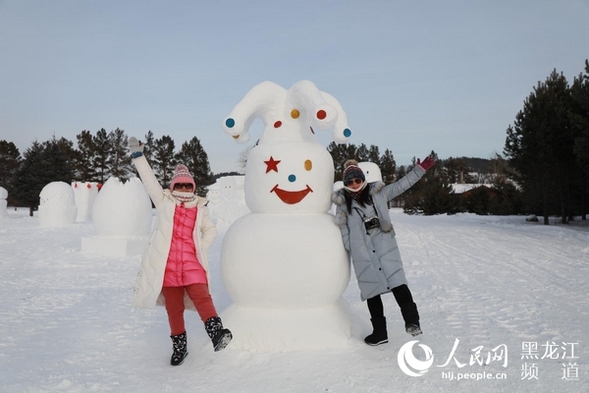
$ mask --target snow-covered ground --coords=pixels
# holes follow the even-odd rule
[[[400,314],[392,296],[383,297],[389,324],[389,344],[369,348],[361,341],[370,331],[368,312],[353,277],[344,295],[351,308],[352,334],[348,347],[342,349],[275,353],[248,352],[230,348],[215,354],[196,314],[187,312],[189,355],[182,367],[170,367],[171,343],[164,309],[140,310],[131,308],[131,296],[140,257],[116,258],[81,254],[81,237],[95,234],[91,222],[59,228],[40,228],[37,217],[29,218],[27,210],[18,210],[0,221],[0,392],[398,392],[589,392],[589,299],[589,232],[581,226],[546,226],[524,222],[524,217],[484,217],[467,214],[452,216],[407,216],[399,210],[391,210],[410,285],[420,310],[424,335],[413,338],[404,333]],[[219,260],[223,232],[208,252],[212,266],[212,294],[221,313],[231,302],[220,281]],[[412,372],[419,374],[419,366],[429,359],[431,364],[421,376],[408,376],[397,361],[400,348],[414,340],[419,340],[400,362],[413,364]],[[411,353],[420,361],[418,365],[411,362]]]

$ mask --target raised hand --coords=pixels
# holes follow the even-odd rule
[[[418,157],[417,161],[417,165],[421,166],[423,169],[427,171],[429,169],[434,165],[435,165],[435,161],[431,156],[427,156],[422,163]]]
[[[129,139],[128,146],[130,150],[132,158],[137,158],[143,154],[144,144],[139,141],[134,137],[130,137]]]

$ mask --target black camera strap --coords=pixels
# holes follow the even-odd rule
[[[375,216],[378,217],[379,217],[378,212],[378,210],[377,210],[373,200],[371,196],[369,196],[371,202],[371,206],[372,206],[375,212]],[[363,219],[365,219],[367,218],[365,214],[359,209],[356,207],[354,207],[354,208]]]

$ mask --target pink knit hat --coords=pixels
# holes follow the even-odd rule
[[[173,190],[176,183],[188,183],[192,184],[194,190],[196,189],[196,185],[193,177],[185,165],[179,164],[175,169],[170,185],[170,189]]]

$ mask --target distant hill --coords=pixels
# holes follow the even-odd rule
[[[475,172],[485,174],[491,173],[491,160],[482,158],[470,157],[451,157],[448,159],[457,159],[462,161],[470,168],[471,172]],[[445,160],[441,160],[444,162]]]

